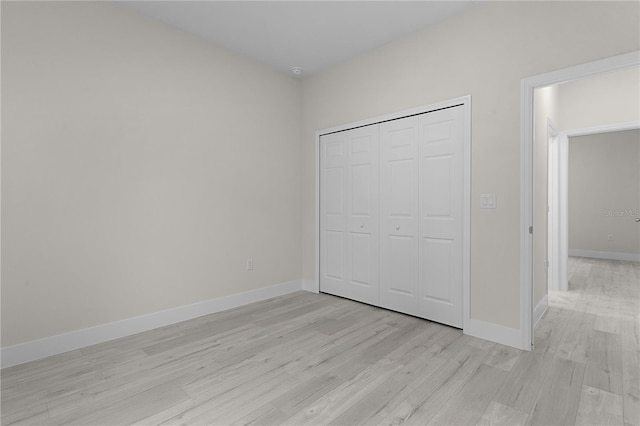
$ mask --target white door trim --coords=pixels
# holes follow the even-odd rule
[[[521,150],[520,167],[520,300],[520,325],[521,349],[533,349],[532,296],[533,285],[532,280],[532,235],[529,230],[532,225],[533,210],[533,93],[535,88],[543,87],[640,65],[640,50],[559,70],[526,78],[521,80],[521,135],[520,146]]]
[[[585,136],[606,133],[630,130],[640,129],[640,121],[632,121],[628,122],[624,122],[613,124],[597,126],[592,127],[575,129],[564,131],[565,134],[569,137]]]
[[[546,295],[551,290],[559,290],[558,262],[560,258],[557,252],[558,247],[556,239],[557,235],[558,217],[558,191],[559,187],[558,182],[558,138],[559,132],[550,117],[547,117],[547,201],[548,208],[547,213],[547,288]],[[534,322],[536,322],[537,315],[534,315]]]
[[[547,237],[548,253],[547,257],[548,265],[548,278],[547,295],[549,290],[562,291],[568,291],[568,279],[567,274],[568,260],[568,139],[566,133],[559,131],[550,118],[547,118],[548,166],[547,170],[548,180],[548,206]]]
[[[316,293],[319,293],[320,271],[320,136],[326,134],[402,118],[409,116],[431,112],[460,105],[463,106],[465,118],[463,147],[464,169],[463,216],[463,330],[467,328],[469,322],[470,308],[469,298],[470,292],[470,227],[471,205],[471,95],[461,97],[411,109],[359,121],[317,131],[315,135],[315,238],[315,265],[314,282],[307,284],[306,289]]]

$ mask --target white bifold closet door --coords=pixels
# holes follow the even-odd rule
[[[322,136],[321,141],[320,228],[320,253],[321,291],[371,304],[377,305],[379,300],[378,279],[378,260],[379,256],[378,237],[379,174],[378,167],[378,125],[364,127]]]
[[[420,148],[420,251],[420,316],[461,328],[463,324],[463,240],[464,154],[463,150],[464,132],[464,111],[462,106],[435,112],[421,116],[419,132]]]
[[[463,149],[464,108],[459,106],[327,135],[321,136],[320,227],[320,287],[321,291],[361,301],[462,328],[463,214],[464,169]]]
[[[380,239],[380,306],[413,315],[419,316],[420,273],[419,256],[419,142],[418,132],[420,120],[419,115],[387,122],[380,124],[380,175],[381,189],[380,222],[381,226]]]

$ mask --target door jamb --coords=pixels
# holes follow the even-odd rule
[[[568,228],[567,224],[568,200],[567,186],[568,178],[568,145],[566,132],[560,131],[550,118],[547,118],[548,166],[547,170],[548,180],[548,200],[547,245],[549,249],[553,246],[554,250],[548,250],[547,260],[549,264],[547,273],[548,277],[547,294],[550,290],[567,291],[567,263],[564,259],[567,255],[568,239]]]

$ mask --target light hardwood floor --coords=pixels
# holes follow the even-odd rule
[[[536,350],[528,353],[461,334],[460,330],[327,295],[301,292],[6,369],[1,372],[2,424],[90,425],[157,424],[457,424],[481,425],[556,424],[638,425],[640,421],[639,380],[639,263],[572,258],[570,262],[570,291],[550,294],[550,308],[536,330]]]

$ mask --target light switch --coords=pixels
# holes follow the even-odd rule
[[[497,206],[497,199],[496,194],[481,194],[480,197],[480,208],[485,209],[495,209]]]

